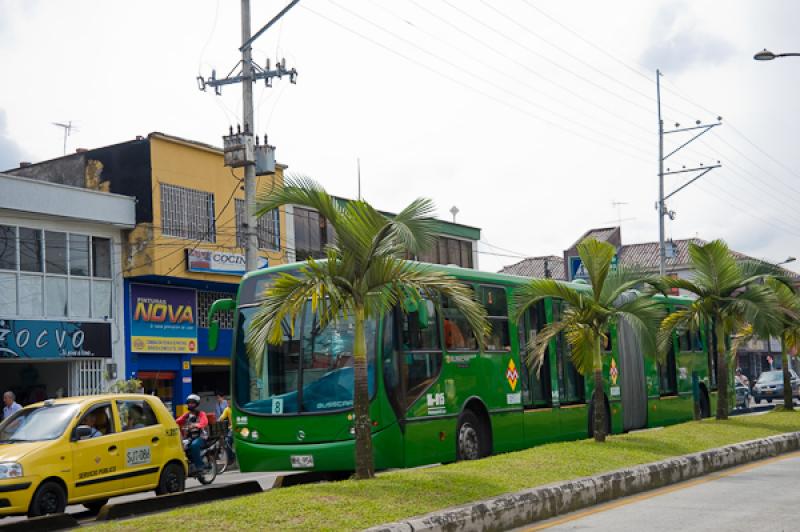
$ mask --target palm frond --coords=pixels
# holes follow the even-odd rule
[[[341,208],[336,200],[327,193],[322,186],[312,179],[305,176],[293,175],[284,178],[284,182],[259,192],[254,208],[257,218],[279,207],[287,205],[298,205],[314,209],[335,226],[341,212]]]
[[[677,332],[687,330],[692,328],[694,323],[698,320],[697,312],[697,308],[689,306],[689,308],[677,310],[667,315],[662,321],[657,333],[656,342],[657,349],[656,353],[659,361],[663,361],[669,351],[673,346],[673,335]]]
[[[433,217],[435,213],[435,205],[431,200],[424,198],[417,198],[393,218],[389,221],[392,231],[391,237],[393,241],[399,242],[404,249],[416,256],[430,248],[436,243],[436,222]]]
[[[576,315],[572,315],[571,310],[567,309],[562,317],[562,322],[564,325],[564,338],[569,345],[570,353],[570,359],[578,372],[582,375],[587,375],[591,373],[594,368],[594,356],[597,345],[599,333],[589,325],[585,323]]]
[[[600,300],[606,278],[609,272],[613,258],[616,252],[615,246],[607,242],[602,242],[593,238],[588,238],[577,244],[577,250],[581,260],[588,273],[595,301]]]
[[[726,243],[721,240],[716,240],[702,245],[690,243],[688,249],[691,263],[694,269],[694,284],[703,287],[708,291],[719,294],[724,294],[741,286],[742,274]]]
[[[566,328],[566,323],[558,321],[554,323],[548,324],[536,333],[533,342],[526,343],[525,350],[525,360],[527,365],[538,375],[541,370],[546,354],[551,342]]]
[[[733,335],[731,343],[730,356],[735,359],[739,349],[753,338],[757,335],[756,334],[751,324],[747,324],[742,327]]]
[[[513,321],[518,321],[529,307],[548,297],[565,301],[569,305],[573,307],[583,307],[588,295],[561,281],[550,279],[533,279],[526,284],[516,289],[512,299],[512,309],[511,316]]]

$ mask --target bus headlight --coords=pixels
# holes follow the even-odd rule
[[[13,462],[0,462],[0,479],[19,478],[23,476],[23,470],[21,464]]]

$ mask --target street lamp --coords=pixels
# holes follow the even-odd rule
[[[778,266],[786,264],[793,262],[797,260],[796,257],[790,256],[785,260],[776,264],[776,266]]]
[[[766,49],[756,53],[753,58],[759,61],[767,61],[775,59],[775,58],[791,56],[800,56],[800,53],[786,53],[776,54]]]

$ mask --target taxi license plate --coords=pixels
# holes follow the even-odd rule
[[[314,460],[313,455],[291,455],[290,459],[292,467],[297,469],[310,468],[314,468]]]

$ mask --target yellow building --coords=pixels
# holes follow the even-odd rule
[[[126,360],[119,377],[142,379],[146,392],[156,392],[168,405],[181,405],[189,392],[200,393],[210,410],[214,391],[228,392],[233,315],[223,317],[219,348],[210,352],[207,343],[207,313],[211,302],[222,297],[233,297],[244,270],[244,228],[246,208],[243,187],[243,170],[224,167],[222,149],[213,146],[160,133],[152,133],[130,141],[77,153],[15,170],[14,174],[136,197],[136,227],[124,235],[120,261],[124,284],[125,331],[118,331],[125,342]],[[287,240],[287,221],[284,209],[260,217],[257,228],[262,266],[287,262],[287,250],[293,247]],[[281,182],[285,166],[277,165],[275,174],[259,177],[259,190]]]

